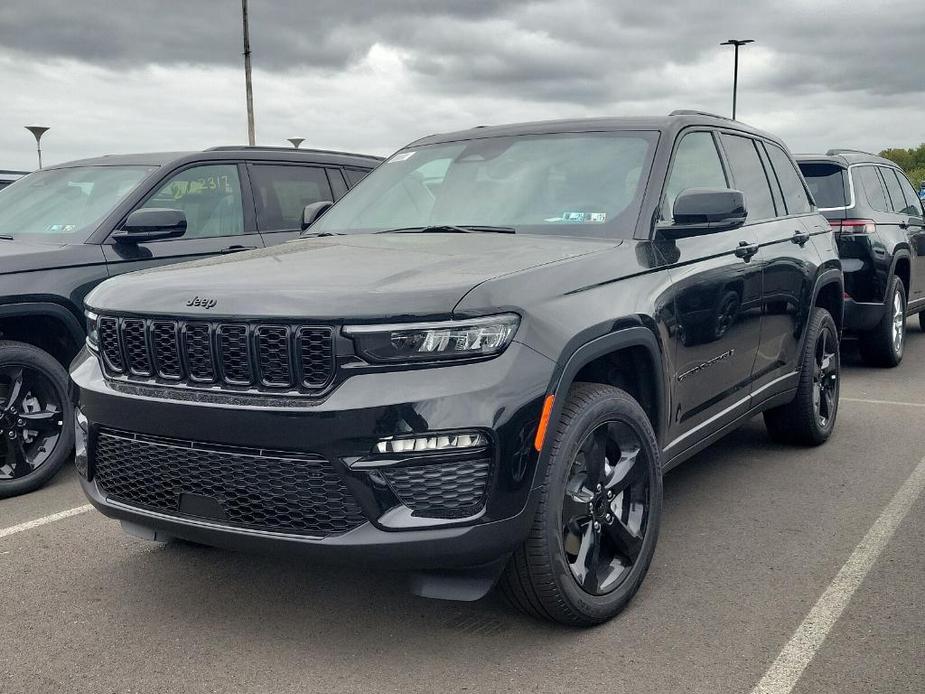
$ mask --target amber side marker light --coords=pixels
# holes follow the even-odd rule
[[[545,397],[539,424],[535,437],[534,446],[537,452],[541,452],[544,441],[549,421],[554,400],[554,395],[550,394]]]

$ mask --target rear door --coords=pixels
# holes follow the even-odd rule
[[[240,162],[216,162],[191,164],[169,174],[135,209],[148,208],[169,208],[183,210],[187,219],[187,231],[182,237],[134,244],[116,243],[111,238],[102,246],[112,275],[118,274],[148,267],[263,247],[263,242],[256,230],[252,205],[244,203],[250,196],[243,183],[245,173]]]
[[[901,171],[884,167],[881,171],[886,181],[891,174],[896,178],[899,189],[898,194],[902,196],[900,201],[894,203],[894,210],[901,215],[900,228],[905,227],[906,233],[912,253],[910,292],[908,299],[910,309],[918,309],[925,305],[925,221],[923,214],[922,203],[911,184]],[[897,194],[888,184],[891,198]]]
[[[341,194],[346,191],[346,185],[338,168],[327,171],[321,166],[309,166],[292,163],[249,163],[248,168],[255,202],[258,228],[267,246],[298,238],[301,232],[302,211],[307,204],[323,201],[336,201],[331,181],[333,177],[335,186]]]
[[[741,257],[744,248],[756,249],[756,240],[751,225],[736,229],[676,240],[663,252],[677,259],[669,268],[675,318],[672,332],[673,346],[672,418],[666,452],[671,458],[748,410],[752,369],[759,342],[760,327],[761,272],[759,264],[751,256]],[[708,130],[693,130],[682,135],[676,146],[662,201],[660,218],[669,222],[675,198],[683,191],[692,188],[731,188],[713,132]]]

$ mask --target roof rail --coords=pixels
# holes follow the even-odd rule
[[[833,149],[829,149],[826,153],[827,156],[833,156],[848,153],[861,154],[871,156],[880,156],[869,152],[861,150],[856,149],[844,148],[835,148]]]
[[[696,115],[711,117],[726,120],[733,120],[730,118],[705,111],[686,109],[677,109],[668,114],[671,116]]]
[[[327,154],[359,157],[383,161],[384,158],[379,156],[332,150],[328,150],[308,148],[299,148],[279,146],[270,146],[230,145],[209,147],[205,151],[212,151],[216,152],[227,151],[271,151],[290,152],[300,152],[320,154]]]

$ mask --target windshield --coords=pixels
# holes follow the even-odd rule
[[[151,166],[89,166],[42,170],[32,173],[0,191],[0,235],[16,238],[27,237],[31,240],[45,240],[57,243],[83,243],[101,220],[146,176],[157,167]]]
[[[834,164],[820,163],[804,163],[800,162],[799,166],[816,203],[819,208],[839,208],[848,206],[848,199],[845,168]]]
[[[358,233],[452,225],[462,227],[503,227],[522,233],[608,237],[632,235],[636,220],[658,132],[621,131],[613,132],[496,137],[424,146],[401,151],[375,170],[312,227],[310,233]]]

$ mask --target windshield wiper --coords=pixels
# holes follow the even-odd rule
[[[497,233],[506,233],[511,234],[516,233],[515,229],[511,227],[476,225],[456,225],[442,224],[420,227],[410,227],[390,229],[377,232],[375,233],[470,233],[474,232]]]

